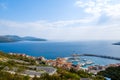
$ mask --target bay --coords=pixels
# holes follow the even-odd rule
[[[116,41],[87,41],[71,42],[63,42],[47,41],[32,42],[30,41],[22,41],[22,42],[6,43],[0,43],[0,50],[6,52],[20,53],[24,53],[28,55],[34,56],[36,57],[43,56],[48,59],[54,59],[58,57],[68,57],[72,55],[73,53],[82,54],[86,53],[89,54],[108,55],[106,56],[109,56],[120,57],[120,46],[118,45],[112,45],[112,43],[118,42]],[[102,65],[113,63],[119,63],[120,61],[107,59],[92,57],[93,58],[89,57],[85,57],[89,59],[90,59],[96,63],[99,64],[104,64]]]

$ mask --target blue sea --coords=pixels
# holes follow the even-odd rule
[[[48,41],[23,41],[21,42],[5,43],[0,43],[0,50],[6,52],[20,53],[24,53],[28,55],[34,56],[36,57],[43,56],[48,59],[54,59],[58,57],[68,57],[72,55],[73,53],[82,54],[86,53],[91,54],[107,55],[109,56],[120,57],[120,46],[118,45],[112,45],[112,43],[118,42],[116,41],[87,41],[71,42],[64,42]],[[91,60],[95,63],[97,64],[104,65],[112,63],[120,63],[120,61],[108,59],[101,58],[95,57],[84,57]]]

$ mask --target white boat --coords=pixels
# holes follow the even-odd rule
[[[87,59],[83,59],[83,61],[87,61]]]
[[[81,66],[85,66],[85,63],[79,63],[81,62],[77,63]]]
[[[86,65],[89,65],[94,63],[91,61],[86,61],[86,63],[85,61]]]

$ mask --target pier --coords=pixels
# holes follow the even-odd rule
[[[103,55],[90,54],[72,54],[72,57],[85,56],[90,56],[103,58],[112,59],[116,60],[120,60],[120,58],[119,57],[115,57]]]

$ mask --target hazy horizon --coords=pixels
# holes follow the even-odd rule
[[[120,40],[120,35],[119,37],[120,31],[120,1],[116,0],[68,0],[20,0],[0,0],[0,35],[10,35],[27,36],[31,36],[43,38],[50,40],[66,41],[70,41],[89,40]]]

